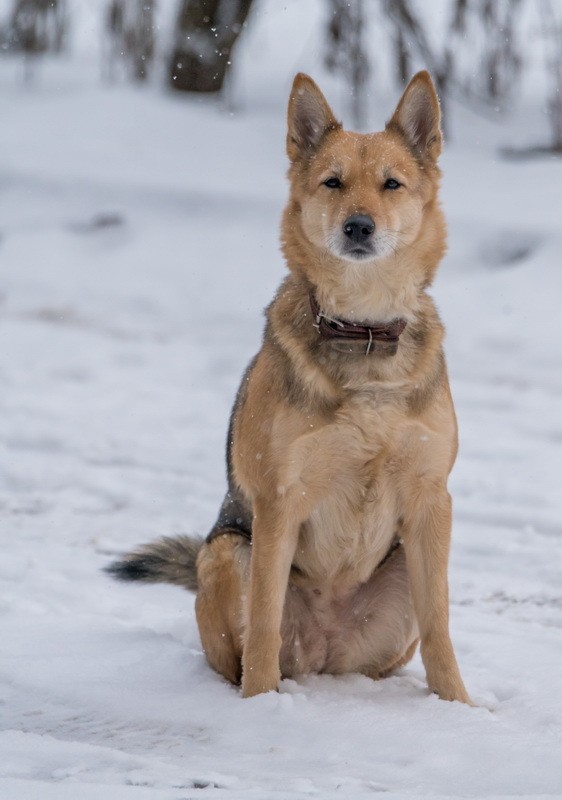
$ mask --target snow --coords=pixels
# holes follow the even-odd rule
[[[278,247],[278,222],[285,198],[284,107],[292,73],[302,67],[322,76],[310,32],[290,2],[286,20],[272,4],[256,17],[236,80],[233,110],[168,94],[157,84],[145,89],[99,86],[95,58],[86,48],[41,69],[35,84],[23,90],[11,62],[3,61],[0,83],[4,111],[0,135],[1,380],[0,587],[0,797],[4,800],[98,800],[192,800],[197,797],[254,800],[366,798],[383,791],[386,797],[549,797],[562,795],[562,713],[561,475],[562,422],[561,251],[562,164],[552,159],[510,163],[499,159],[497,145],[546,136],[544,118],[529,104],[499,125],[454,108],[453,139],[443,158],[443,199],[450,225],[450,248],[433,291],[448,327],[447,354],[461,432],[461,450],[450,484],[456,511],[450,573],[452,633],[463,676],[477,708],[445,703],[428,694],[419,656],[397,676],[375,684],[363,676],[315,676],[283,682],[280,692],[246,700],[209,669],[202,654],[190,595],[172,587],[141,587],[112,583],[100,570],[118,553],[164,534],[206,532],[214,520],[224,489],[224,443],[230,406],[243,368],[260,344],[263,311],[284,271]],[[277,23],[295,39],[290,53],[256,44],[261,24],[270,42]],[[371,116],[378,127],[390,113],[392,99],[378,96]],[[260,69],[250,62],[258,47]]]

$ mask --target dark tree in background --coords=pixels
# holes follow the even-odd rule
[[[351,91],[351,113],[355,126],[362,127],[364,122],[365,100],[365,91],[370,72],[370,62],[366,45],[366,34],[365,0],[328,0],[329,8],[325,62],[328,69],[333,72],[338,72],[343,75]]]
[[[497,111],[504,110],[519,88],[519,80],[524,63],[523,54],[524,50],[521,27],[521,13],[524,7],[524,0],[457,0],[457,11],[454,29],[457,38],[454,43],[455,54],[451,61],[452,70],[450,80],[451,94],[477,109],[493,108]]]
[[[444,121],[446,127],[446,100],[451,70],[455,34],[460,32],[464,7],[468,0],[453,0],[451,20],[447,34],[441,47],[437,46],[429,35],[428,27],[431,23],[431,15],[418,15],[414,4],[407,0],[328,0],[329,11],[327,21],[325,64],[331,71],[341,74],[349,85],[352,99],[352,114],[355,125],[361,126],[363,120],[361,110],[364,106],[363,95],[368,78],[372,70],[369,43],[369,25],[374,23],[389,30],[390,57],[394,63],[395,73],[400,83],[404,84],[412,75],[415,65],[423,65],[432,72],[441,101]]]
[[[171,87],[181,91],[211,93],[221,92],[231,61],[233,47],[244,27],[253,0],[182,0],[177,20],[175,43],[169,66],[169,79]]]
[[[60,52],[63,46],[66,29],[66,10],[64,0],[16,0],[5,33],[7,48],[16,51],[37,54],[48,52]]]
[[[103,75],[109,80],[114,80],[117,66],[120,62],[133,80],[142,81],[147,78],[154,56],[155,47],[154,34],[154,15],[156,0],[111,0],[106,8],[104,29],[105,41],[105,52],[103,56]]]
[[[327,0],[328,8],[325,63],[329,70],[342,76],[350,88],[352,118],[355,125],[361,127],[363,123],[364,96],[369,76],[373,72],[369,28],[373,23],[389,30],[389,54],[394,67],[394,74],[403,86],[412,76],[415,64],[424,66],[432,72],[441,101],[444,127],[446,124],[446,101],[451,70],[455,35],[462,33],[464,14],[468,0],[451,0],[451,19],[447,33],[441,47],[435,43],[429,35],[428,27],[431,23],[431,16],[417,14],[415,5],[409,0]]]
[[[63,49],[67,27],[67,17],[65,0],[16,0],[6,24],[0,32],[0,44],[4,52],[15,52],[21,54],[24,59],[24,75],[26,80],[30,80],[33,72],[33,66],[38,56],[48,53],[59,53]]]
[[[442,43],[435,44],[430,37],[428,27],[431,23],[431,15],[422,17],[417,15],[414,7],[409,0],[384,0],[384,10],[386,19],[391,28],[391,39],[396,43],[394,53],[396,61],[396,74],[403,80],[409,78],[413,63],[422,64],[431,72],[440,98],[444,131],[448,129],[447,106],[447,98],[453,58],[454,38],[459,31],[463,8],[467,0],[453,0],[448,31]]]
[[[440,0],[439,5],[446,17],[436,25],[434,2],[418,0],[323,0],[326,12],[324,61],[329,70],[342,76],[349,91],[351,117],[356,127],[363,128],[368,105],[367,90],[376,80],[374,40],[378,42],[377,64],[389,66],[397,82],[402,86],[417,69],[426,68],[432,73],[441,100],[444,129],[448,128],[448,103],[451,97],[487,115],[508,109],[526,71],[542,56],[546,90],[545,106],[551,131],[550,145],[517,152],[521,155],[544,151],[562,153],[562,0]],[[252,5],[252,0],[175,0],[175,18],[171,40],[156,42],[155,12],[158,0],[91,0],[91,5],[104,14],[103,75],[112,80],[119,67],[129,80],[145,81],[155,61],[156,45],[165,58],[166,81],[172,88],[186,92],[219,94],[226,88],[228,72]],[[11,0],[8,11],[0,22],[0,54],[23,54],[26,79],[30,79],[40,55],[62,51],[66,38],[69,0]]]
[[[549,0],[543,0],[541,4],[541,31],[545,49],[546,72],[549,78],[549,96],[547,102],[547,108],[551,130],[551,144],[548,150],[562,154],[562,9],[559,2],[554,3]]]
[[[480,6],[481,28],[485,37],[484,55],[482,67],[477,73],[479,84],[477,94],[489,99],[492,103],[510,96],[514,82],[522,67],[522,58],[518,36],[518,23],[522,5],[521,0],[484,0]]]
[[[432,73],[441,101],[444,129],[448,127],[448,98],[453,96],[477,108],[497,107],[506,101],[514,84],[514,80],[522,65],[516,28],[523,0],[449,0],[447,25],[440,39],[435,38],[431,9],[411,0],[328,0],[329,9],[326,36],[326,63],[329,69],[342,75],[348,83],[352,97],[359,102],[371,69],[370,50],[366,45],[369,40],[369,23],[383,26],[389,33],[389,54],[397,81],[403,84],[410,78],[415,70],[424,67]],[[354,123],[361,124],[357,110],[354,114]]]

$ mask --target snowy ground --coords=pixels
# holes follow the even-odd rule
[[[295,57],[270,85],[266,68],[245,87],[242,112],[230,113],[153,90],[101,89],[87,59],[45,69],[37,85],[23,92],[4,61],[0,81],[3,111],[0,130],[1,406],[0,563],[0,799],[5,800],[129,800],[366,798],[383,791],[386,797],[562,797],[562,589],[562,495],[560,491],[562,428],[561,255],[562,163],[551,160],[512,164],[497,160],[497,144],[536,138],[543,131],[525,111],[502,127],[457,112],[455,140],[444,155],[444,201],[450,223],[450,249],[434,291],[448,327],[447,349],[461,432],[461,452],[450,484],[456,505],[451,566],[452,632],[463,675],[478,709],[445,703],[428,694],[419,658],[398,676],[376,684],[361,676],[284,681],[281,692],[245,701],[208,668],[201,650],[190,595],[174,588],[115,585],[100,570],[117,553],[163,534],[207,531],[224,491],[223,451],[228,413],[241,371],[258,346],[264,307],[283,273],[276,230],[285,195],[284,104],[293,69],[315,67]],[[380,98],[379,127],[392,108]]]

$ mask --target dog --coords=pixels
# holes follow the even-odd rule
[[[227,451],[228,489],[216,522],[205,541],[189,537],[167,538],[138,550],[107,567],[112,575],[123,580],[167,581],[196,592],[196,615],[204,651],[211,666],[249,697],[277,689],[281,678],[310,673],[361,673],[375,679],[386,677],[411,660],[419,642],[429,688],[444,700],[470,703],[449,636],[448,563],[451,532],[451,500],[446,483],[457,454],[457,425],[442,344],[445,331],[427,290],[446,248],[446,226],[438,198],[440,172],[437,162],[442,146],[439,103],[430,74],[422,70],[411,79],[384,131],[366,135],[344,131],[314,80],[302,73],[296,76],[289,99],[287,143],[290,195],[282,220],[282,248],[289,271],[269,308],[262,347],[243,377],[230,420]]]

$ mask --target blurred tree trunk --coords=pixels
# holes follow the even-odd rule
[[[133,80],[142,81],[147,79],[154,55],[155,44],[154,39],[154,10],[157,0],[111,0],[106,8],[104,27],[104,50],[102,54],[102,74],[111,82],[115,77],[115,68],[120,61]]]
[[[66,27],[66,12],[64,0],[15,0],[12,13],[8,25],[8,49],[18,50],[22,52],[37,54],[48,52],[58,52],[62,49]]]
[[[57,53],[63,49],[67,27],[66,0],[15,0],[5,33],[6,40],[4,45],[7,50],[22,53],[24,60],[24,79],[29,82],[33,75],[33,66],[39,56],[48,52]]]
[[[154,10],[155,0],[137,0],[136,11],[130,33],[131,40],[130,45],[130,55],[132,76],[135,80],[143,81],[148,77],[148,73],[154,54]]]
[[[417,55],[432,74],[440,100],[443,132],[447,134],[449,126],[448,121],[448,107],[447,100],[453,64],[453,52],[451,44],[452,34],[462,28],[467,0],[453,0],[453,11],[448,33],[441,53],[431,41],[422,18],[417,16],[410,0],[385,0],[385,10],[394,28],[394,39],[398,44],[395,51],[397,62],[397,73],[403,83],[411,77],[410,70],[413,52]]]
[[[354,125],[360,129],[364,124],[366,105],[365,91],[370,71],[370,64],[365,39],[366,20],[364,0],[329,0],[329,9],[328,38],[325,63],[329,71],[341,73],[349,86],[351,99],[351,113]]]
[[[481,29],[485,40],[482,67],[476,71],[479,76],[477,83],[477,92],[493,105],[509,95],[514,79],[522,65],[522,61],[516,29],[519,14],[522,8],[522,0],[481,0],[479,7]]]
[[[547,101],[547,107],[551,133],[551,150],[558,153],[562,153],[562,10],[558,4],[554,4],[549,0],[543,0],[540,9],[541,13],[542,35],[545,45],[547,74],[550,79],[550,96]]]
[[[177,20],[175,45],[169,64],[169,84],[176,90],[192,92],[213,93],[221,91],[231,62],[233,46],[245,26],[252,0],[182,0]]]
[[[394,30],[396,70],[401,79],[414,56],[432,73],[441,102],[444,132],[448,127],[448,99],[453,92],[462,100],[478,107],[499,107],[514,90],[515,79],[522,65],[516,28],[523,0],[450,0],[448,23],[442,43],[436,43],[431,35],[431,13],[418,13],[422,6],[414,4],[411,0],[385,0],[385,10]],[[472,60],[473,66],[469,73],[460,67],[457,49],[461,44],[478,41]]]
[[[394,55],[395,59],[398,76],[401,84],[406,84],[412,74],[411,61],[407,46],[405,37],[402,28],[397,27],[395,33],[394,47],[395,51]]]

